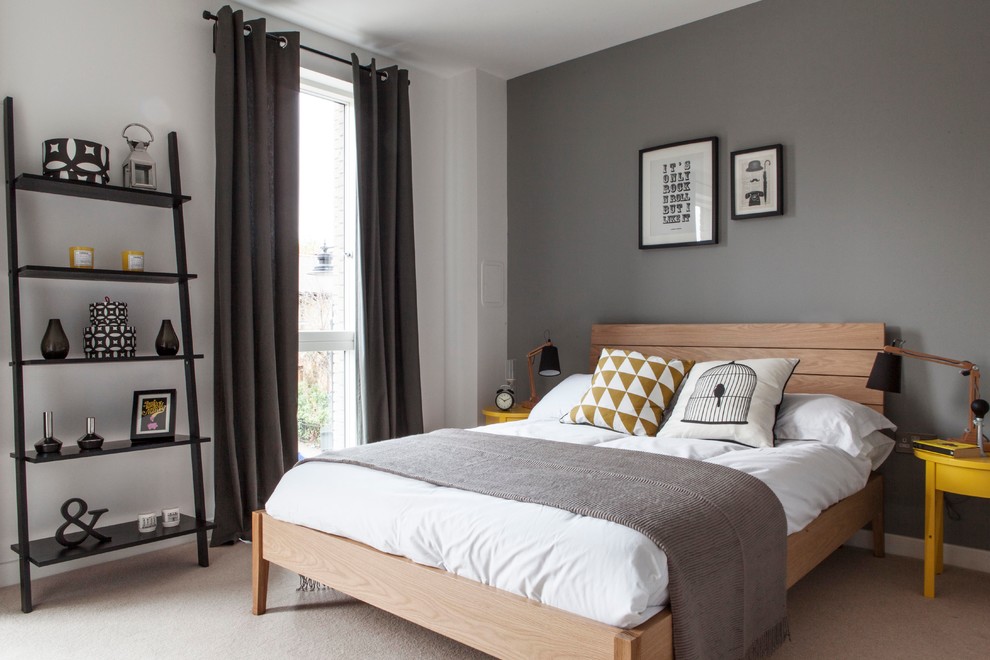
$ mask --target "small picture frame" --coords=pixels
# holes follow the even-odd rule
[[[782,144],[778,144],[731,152],[731,196],[732,202],[731,219],[744,219],[783,215],[784,211]]]
[[[640,150],[640,188],[639,249],[718,244],[718,137],[698,139],[673,143]]]
[[[131,429],[131,441],[158,440],[169,439],[174,437],[176,389],[166,389],[164,390],[150,390],[134,391],[133,398]]]

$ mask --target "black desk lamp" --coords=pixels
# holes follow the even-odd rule
[[[527,353],[527,362],[530,387],[530,399],[519,404],[526,408],[532,408],[539,400],[536,394],[533,366],[536,356],[540,355],[539,375],[547,377],[560,375],[559,357],[557,348],[550,339],[549,331],[545,331],[545,342]]]
[[[968,398],[970,414],[967,426],[961,437],[953,439],[959,442],[983,446],[981,434],[976,427],[975,421],[978,417],[982,426],[983,415],[978,414],[978,408],[984,415],[988,411],[982,407],[988,405],[979,398],[979,388],[980,372],[979,367],[969,361],[952,359],[914,351],[902,348],[903,340],[895,340],[893,345],[884,346],[883,351],[878,352],[866,386],[867,388],[894,393],[901,392],[901,361],[902,356],[959,368],[961,375],[969,378],[969,394]],[[977,406],[977,402],[982,402],[982,406]]]

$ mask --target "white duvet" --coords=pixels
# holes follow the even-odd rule
[[[350,538],[387,553],[404,556],[420,564],[432,566],[614,626],[631,628],[650,618],[667,603],[667,556],[645,536],[624,526],[539,505],[506,500],[434,485],[351,465],[311,462],[295,467],[286,474],[267,503],[267,513],[278,519]],[[754,449],[727,442],[633,437],[594,427],[565,425],[553,420],[529,420],[476,428],[477,432],[522,436],[667,454],[717,463],[752,474],[770,487],[784,505],[789,534],[804,528],[825,508],[863,488],[871,468],[870,461],[814,441],[787,441],[774,448]]]

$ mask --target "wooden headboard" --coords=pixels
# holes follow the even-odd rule
[[[590,364],[593,372],[604,346],[635,350],[647,355],[703,361],[775,357],[798,357],[800,361],[785,390],[794,393],[828,393],[861,403],[883,413],[883,393],[865,387],[876,354],[885,344],[885,326],[881,323],[763,323],[759,324],[597,324],[592,326]]]

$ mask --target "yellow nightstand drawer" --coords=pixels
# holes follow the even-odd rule
[[[508,410],[502,410],[496,407],[487,407],[482,409],[486,425],[527,419],[530,415],[531,409],[525,408],[521,406],[515,406]]]

